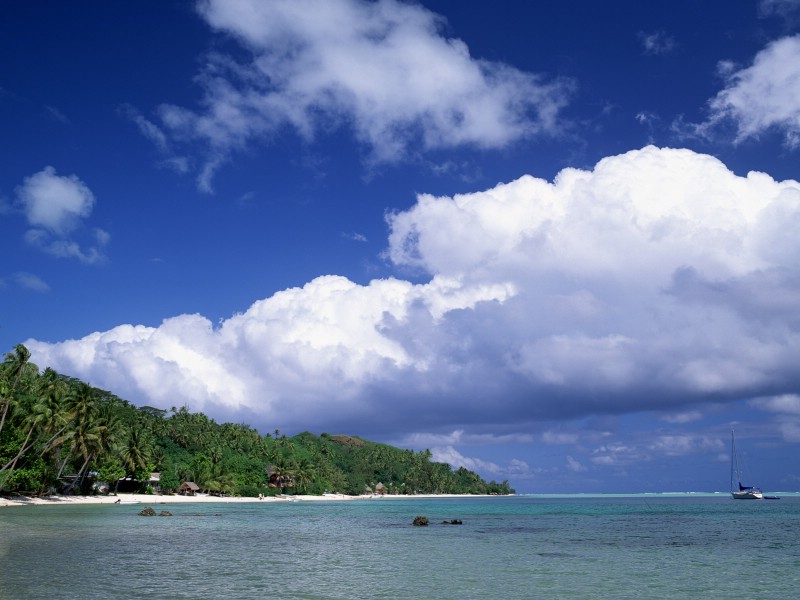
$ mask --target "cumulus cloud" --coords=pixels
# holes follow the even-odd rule
[[[165,132],[176,142],[204,143],[207,151],[198,175],[199,186],[209,192],[215,172],[233,152],[255,139],[263,140],[289,127],[306,139],[346,126],[367,149],[371,162],[399,161],[412,152],[458,147],[499,148],[521,138],[558,131],[557,113],[566,104],[572,85],[565,81],[549,81],[503,64],[472,57],[465,42],[443,35],[444,20],[420,5],[392,0],[371,3],[361,0],[205,0],[198,5],[200,15],[213,29],[236,39],[250,56],[246,62],[218,52],[209,54],[200,81],[205,91],[201,110],[166,104],[159,108],[160,126],[137,116],[136,123],[143,133],[163,149],[169,142],[161,135]]]
[[[284,429],[436,432],[439,437],[417,440],[441,447],[480,442],[479,436],[490,429],[518,436],[542,420],[653,410],[691,420],[709,402],[800,394],[796,364],[800,349],[800,239],[800,183],[775,180],[761,172],[738,177],[715,158],[686,150],[645,148],[601,160],[592,170],[565,169],[552,182],[526,176],[484,191],[450,197],[419,196],[414,207],[390,215],[387,257],[402,271],[413,270],[426,284],[388,278],[360,285],[338,276],[319,277],[302,287],[281,291],[215,326],[199,314],[174,317],[157,328],[126,326],[55,344],[28,340],[36,363],[78,376],[135,401],[166,408],[185,403],[216,416]],[[590,458],[594,464],[626,465],[654,450],[608,445]],[[542,434],[542,442],[561,444],[575,439],[555,432]]]
[[[73,238],[82,228],[84,220],[90,216],[95,203],[95,198],[89,187],[75,175],[59,176],[53,167],[47,166],[41,171],[25,179],[21,185],[16,188],[17,201],[31,228],[25,233],[24,238],[28,244],[54,256],[76,258],[87,263],[95,263],[105,259],[104,251],[110,237],[108,233],[100,229],[94,229],[90,234],[92,246],[84,250]]]
[[[771,130],[782,133],[787,148],[796,149],[800,144],[800,35],[794,35],[774,41],[757,54],[751,66],[733,71],[730,63],[724,62],[720,72],[727,72],[727,86],[709,102],[711,114],[708,120],[696,128],[700,134],[711,135],[716,128],[732,122],[736,130],[736,143],[755,138]]]

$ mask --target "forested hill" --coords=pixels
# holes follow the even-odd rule
[[[18,345],[0,364],[0,493],[22,493],[38,495],[55,492],[91,493],[99,482],[108,482],[113,490],[121,479],[126,486],[144,492],[151,484],[151,473],[159,472],[162,491],[176,490],[183,481],[193,481],[204,491],[250,496],[284,493],[322,494],[326,491],[359,495],[369,491],[404,494],[419,493],[513,493],[507,481],[487,483],[475,473],[461,467],[455,471],[447,464],[432,461],[430,451],[414,452],[345,435],[303,433],[289,438],[277,431],[263,435],[246,424],[218,423],[201,413],[192,413],[185,407],[163,410],[150,407],[137,407],[107,391],[49,369],[40,372],[24,345]]]

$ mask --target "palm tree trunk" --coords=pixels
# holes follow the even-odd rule
[[[22,445],[21,449],[17,454],[11,461],[1,468],[0,467],[0,472],[2,472],[9,468],[12,473],[14,469],[18,460],[29,448],[27,445],[31,435],[33,433],[34,427],[31,427],[29,430],[25,440]]]
[[[82,489],[83,484],[85,477],[84,472],[88,465],[88,464],[92,457],[92,455],[87,455],[83,464],[78,472],[77,476],[74,481],[67,486],[65,492],[71,492],[74,487],[75,487],[76,483],[80,482],[79,489]]]

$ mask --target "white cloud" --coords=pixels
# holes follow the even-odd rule
[[[485,445],[518,444],[527,444],[533,442],[533,436],[525,433],[503,434],[467,432],[461,428],[448,433],[440,433],[418,432],[405,435],[402,439],[397,441],[396,445],[403,447],[409,447],[419,449],[447,446],[462,445],[478,446]]]
[[[581,463],[579,461],[568,455],[567,458],[567,467],[570,471],[575,472],[584,472],[589,469]]]
[[[370,409],[362,393],[379,381],[394,380],[404,372],[426,373],[429,359],[424,352],[412,353],[390,333],[392,329],[406,323],[419,312],[429,326],[433,326],[449,312],[470,308],[481,302],[506,299],[509,291],[503,286],[479,286],[468,289],[437,279],[421,286],[393,279],[374,281],[362,287],[340,276],[319,277],[302,288],[288,289],[252,305],[246,312],[229,318],[216,331],[208,320],[198,315],[185,315],[166,320],[159,328],[123,326],[77,340],[51,345],[33,341],[27,342],[42,364],[59,364],[63,372],[82,373],[86,379],[119,391],[122,396],[147,398],[150,404],[163,407],[186,403],[196,410],[221,411],[254,411],[260,418],[295,424],[314,419],[307,411],[335,412],[342,418]]]
[[[105,259],[104,251],[110,237],[108,233],[100,229],[94,229],[91,235],[92,246],[84,251],[73,238],[91,213],[96,202],[93,193],[76,175],[59,176],[53,167],[47,166],[41,171],[27,178],[16,189],[17,200],[31,228],[25,234],[24,238],[28,244],[54,256],[75,258],[88,263],[96,263]]]
[[[777,16],[786,19],[791,22],[795,22],[797,14],[800,10],[800,0],[762,0],[759,4],[759,12],[761,17]]]
[[[648,450],[649,450],[660,456],[682,456],[700,453],[717,452],[724,449],[724,445],[720,439],[712,437],[699,436],[693,435],[658,435],[648,443]]]
[[[796,419],[788,419],[781,422],[778,427],[784,440],[789,443],[800,443],[800,420]]]
[[[512,459],[505,465],[499,465],[493,462],[465,456],[452,446],[445,446],[431,448],[432,460],[436,462],[445,462],[455,469],[462,467],[480,473],[484,478],[505,479],[513,476],[520,477],[530,476],[540,470],[530,468],[526,462],[518,459]]]
[[[800,394],[796,393],[791,393],[768,397],[763,397],[752,400],[750,404],[759,409],[776,415],[777,428],[786,442],[791,443],[800,443]]]
[[[23,288],[39,292],[46,292],[50,290],[49,285],[37,275],[25,272],[18,272],[14,274],[13,278],[17,285]]]
[[[787,415],[796,415],[800,416],[800,395],[796,394],[784,394],[778,396],[767,398],[760,398],[752,401],[751,404],[762,410]]]
[[[382,162],[401,160],[410,152],[466,146],[495,149],[529,136],[558,132],[557,116],[572,91],[569,81],[544,82],[540,77],[509,66],[472,57],[464,41],[443,36],[443,20],[420,5],[392,0],[371,3],[360,0],[207,0],[199,3],[199,12],[211,27],[238,40],[251,56],[247,65],[219,53],[210,54],[201,81],[204,88],[203,110],[198,111],[167,104],[159,109],[163,127],[136,118],[144,134],[163,146],[160,133],[165,130],[175,141],[199,141],[207,145],[207,154],[197,182],[208,191],[215,172],[233,152],[255,138],[265,138],[288,125],[306,139],[345,125],[368,148],[371,161]]]
[[[690,410],[681,412],[662,415],[660,420],[670,423],[679,424],[683,424],[697,421],[703,419],[703,413],[696,410]]]
[[[431,449],[432,456],[432,460],[436,462],[442,462],[450,464],[455,469],[461,467],[482,473],[497,474],[502,472],[501,467],[495,463],[475,458],[465,457],[452,446],[436,447]]]
[[[708,135],[721,124],[731,122],[736,126],[736,142],[758,137],[769,130],[776,130],[783,134],[786,146],[793,149],[800,145],[800,34],[774,41],[757,54],[751,66],[732,72],[730,63],[725,62],[724,72],[730,71],[727,76],[727,86],[710,101],[711,117],[697,128],[699,133]]]
[[[675,43],[674,39],[663,31],[658,31],[650,33],[640,32],[639,37],[644,49],[645,54],[654,55],[661,55],[670,53],[675,47]]]
[[[58,344],[29,341],[35,363],[80,377],[132,400],[165,408],[186,403],[220,418],[232,418],[283,429],[378,431],[391,427],[408,431],[452,431],[417,442],[442,447],[500,441],[480,438],[488,423],[507,426],[510,432],[533,431],[533,421],[647,410],[692,416],[692,403],[796,393],[796,358],[800,352],[800,271],[799,267],[800,184],[755,172],[740,178],[714,158],[689,151],[648,147],[602,160],[592,171],[565,169],[551,182],[527,176],[485,191],[448,197],[421,195],[413,208],[391,215],[388,256],[400,270],[411,267],[432,276],[426,285],[391,278],[359,285],[337,276],[319,277],[301,288],[281,291],[214,327],[207,319],[191,314],[169,319],[157,328],[124,326]],[[610,447],[591,458],[597,464],[625,464],[631,449]],[[571,443],[575,440],[552,432],[541,437],[546,443]]]
[[[65,177],[56,175],[54,167],[48,166],[41,171],[25,179],[22,185],[17,188],[17,196],[30,226],[41,228],[55,234],[67,234],[74,230],[81,220],[90,215],[95,202],[94,196],[89,188],[75,175]]]
[[[590,461],[597,465],[609,467],[622,467],[650,460],[650,456],[641,449],[621,444],[610,444],[599,447],[592,451]]]
[[[579,441],[579,437],[577,434],[547,431],[542,434],[541,439],[544,444],[574,444]]]

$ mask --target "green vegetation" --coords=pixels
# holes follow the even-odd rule
[[[133,491],[148,491],[152,472],[160,473],[160,487],[164,492],[175,491],[183,481],[193,481],[203,490],[215,493],[249,496],[289,493],[321,494],[326,491],[357,495],[368,491],[405,494],[418,493],[514,493],[507,481],[487,483],[476,474],[462,467],[454,471],[448,464],[432,462],[430,451],[415,452],[344,435],[302,433],[290,438],[277,431],[263,436],[246,424],[217,423],[202,413],[192,413],[185,407],[164,410],[150,407],[136,407],[111,393],[49,369],[42,372],[30,362],[30,352],[20,344],[0,364],[0,492],[39,495],[51,493],[92,493],[100,482],[107,482],[112,491],[122,485]]]

